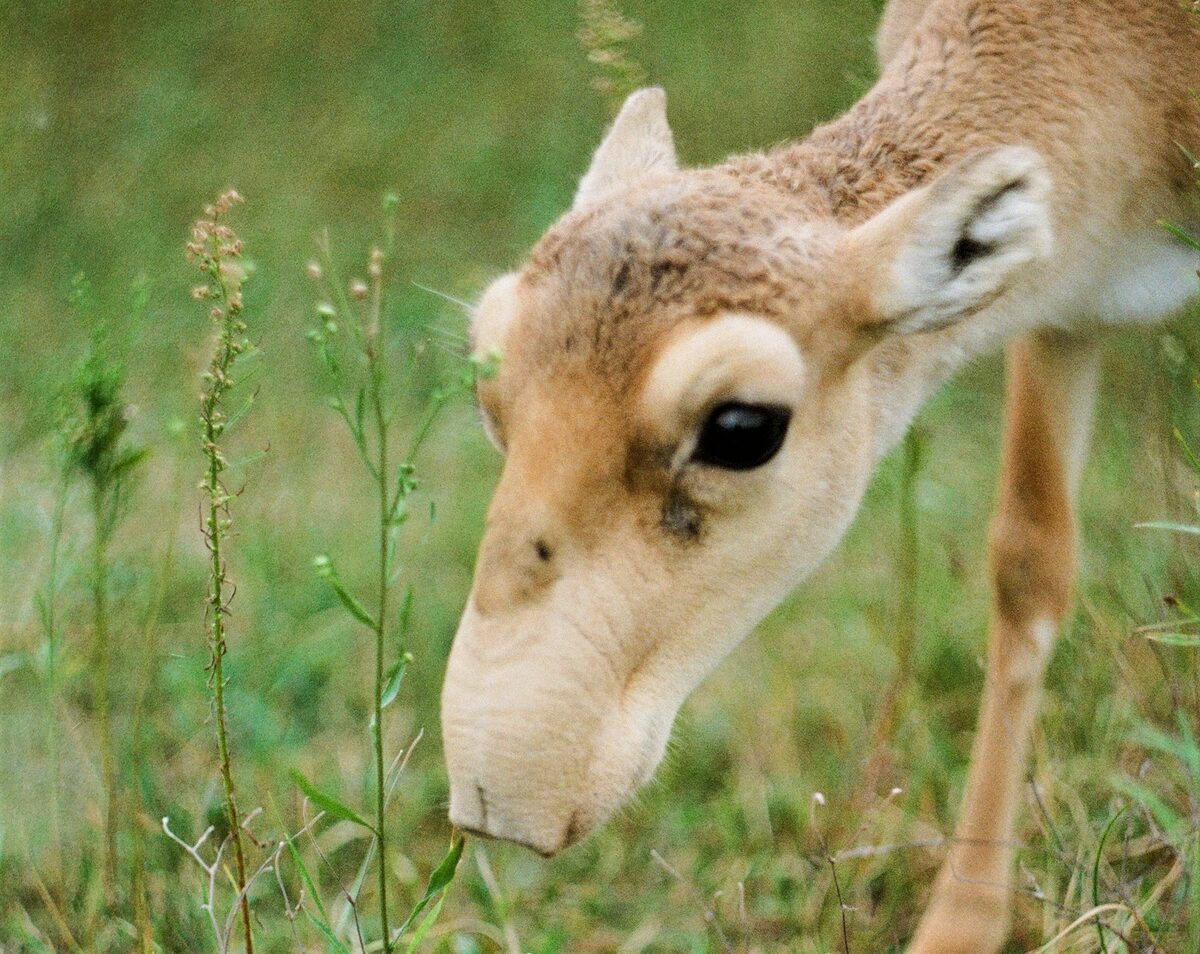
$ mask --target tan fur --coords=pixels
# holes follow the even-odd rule
[[[1197,225],[1188,164],[1176,143],[1200,146],[1200,110],[1188,91],[1200,85],[1200,30],[1174,0],[893,0],[879,31],[882,79],[849,113],[798,143],[701,171],[678,168],[661,91],[641,91],[627,102],[581,183],[574,208],[547,232],[521,270],[498,281],[480,301],[474,330],[479,349],[501,351],[500,373],[478,391],[486,423],[508,460],[489,513],[473,591],[451,654],[442,704],[454,823],[552,854],[602,821],[655,770],[678,708],[696,683],[832,550],[854,515],[876,462],[899,439],[923,401],[968,358],[1011,342],[1004,470],[991,540],[995,603],[989,638],[989,671],[958,833],[911,952],[995,952],[1006,934],[1011,846],[1028,737],[1056,628],[1070,611],[1075,548],[1071,500],[1083,459],[1102,323],[1155,320],[1193,294],[1197,259],[1155,225],[1160,217]],[[692,460],[698,432],[711,408],[729,399],[788,407],[792,417],[779,455],[754,470],[730,471]]]

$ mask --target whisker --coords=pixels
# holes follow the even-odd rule
[[[473,311],[473,305],[462,299],[445,292],[438,290],[415,281],[411,281],[412,285],[426,292],[458,305],[468,312]]]

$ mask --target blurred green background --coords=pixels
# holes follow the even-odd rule
[[[356,805],[367,801],[371,644],[311,572],[314,553],[331,552],[350,584],[370,580],[373,502],[303,339],[318,295],[304,274],[316,234],[327,227],[344,271],[360,275],[383,226],[381,197],[399,196],[398,260],[386,318],[399,335],[433,342],[396,399],[411,420],[455,361],[435,345],[466,330],[464,310],[424,287],[467,300],[521,256],[565,207],[610,114],[577,36],[580,12],[575,3],[185,2],[0,2],[0,757],[0,950],[138,950],[130,915],[110,916],[96,886],[103,794],[97,765],[85,553],[90,530],[81,488],[68,496],[58,611],[65,622],[65,674],[51,700],[40,677],[36,594],[45,587],[57,477],[52,444],[57,396],[86,352],[93,323],[104,319],[128,368],[133,437],[152,452],[114,547],[115,707],[127,812],[121,857],[143,853],[154,945],[165,951],[211,951],[197,873],[157,827],[162,816],[193,839],[221,809],[205,684],[196,394],[211,332],[182,251],[190,223],[220,189],[235,185],[247,199],[235,217],[254,271],[246,292],[249,329],[264,351],[258,404],[234,443],[270,453],[238,476],[230,673],[231,729],[243,807],[265,806],[261,835],[296,826],[300,802],[287,773],[293,766]],[[925,843],[952,827],[980,685],[986,582],[983,544],[998,445],[1000,359],[974,366],[933,401],[907,444],[887,460],[840,552],[723,665],[685,708],[665,767],[637,803],[583,845],[548,863],[511,847],[472,844],[428,949],[448,951],[827,951],[841,946],[840,912],[826,856],[866,845]],[[1186,517],[1195,485],[1171,432],[1200,437],[1193,384],[1200,337],[1184,319],[1167,329],[1114,338],[1093,460],[1082,492],[1083,566],[1079,608],[1055,658],[1030,774],[1039,795],[1023,818],[1014,951],[1039,944],[1092,904],[1091,871],[1105,822],[1118,805],[1134,804],[1119,834],[1140,849],[1119,873],[1103,866],[1098,899],[1155,897],[1142,914],[1164,938],[1193,938],[1200,918],[1195,869],[1197,650],[1150,644],[1133,630],[1172,612],[1161,597],[1195,595],[1194,550],[1183,537],[1132,529],[1135,521]],[[621,9],[643,27],[626,52],[667,95],[682,160],[698,165],[797,136],[850,105],[871,80],[873,0],[629,1]],[[437,517],[408,527],[403,582],[414,585],[414,668],[386,728],[391,752],[425,731],[398,789],[392,816],[397,895],[411,904],[449,837],[436,711],[440,679],[499,462],[462,400],[445,415],[422,463],[423,507],[436,502]],[[894,950],[913,927],[941,850],[927,846],[882,851],[838,863],[853,950]],[[336,825],[323,834],[322,888],[333,901],[365,850],[363,838]],[[254,897],[264,951],[296,950],[277,890],[263,883]],[[95,289],[95,308],[70,306],[71,280],[82,271]],[[149,308],[132,319],[133,285],[149,282]],[[149,754],[139,774],[130,760],[136,730]],[[1148,742],[1150,726],[1181,744],[1174,753]],[[914,640],[912,673],[897,673],[907,639]]]

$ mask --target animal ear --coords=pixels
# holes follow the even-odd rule
[[[575,207],[602,197],[617,188],[630,185],[648,174],[671,171],[678,168],[673,139],[666,117],[666,94],[661,88],[646,88],[634,92],[627,98],[607,134],[594,155],[591,166],[580,182],[574,202]]]
[[[960,162],[929,184],[905,195],[852,232],[844,239],[852,274],[866,275],[866,305],[861,316],[864,325],[901,332],[937,330],[978,311],[1004,292],[1025,265],[1049,256],[1053,241],[1049,200],[1051,179],[1043,159],[1031,148],[1012,146],[982,152]]]

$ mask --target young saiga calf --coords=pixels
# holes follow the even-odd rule
[[[994,595],[985,690],[959,825],[910,952],[995,952],[1007,933],[1011,848],[1023,769],[1043,671],[1071,599],[1075,563],[1072,501],[1085,451],[1104,327],[1161,318],[1195,293],[1197,258],[1155,222],[1197,223],[1191,168],[1179,144],[1200,145],[1200,24],[1177,0],[892,0],[879,33],[882,79],[844,116],[797,143],[697,171],[678,167],[661,90],[641,90],[627,100],[579,186],[574,206],[537,244],[525,266],[489,287],[473,316],[476,347],[503,353],[498,376],[478,388],[487,430],[508,457],[489,513],[470,598],[452,649],[442,702],[453,823],[552,855],[597,826],[656,769],[680,704],[707,672],[834,548],[855,513],[876,463],[900,438],[923,402],[968,359],[1009,343],[1003,475],[990,540]]]

